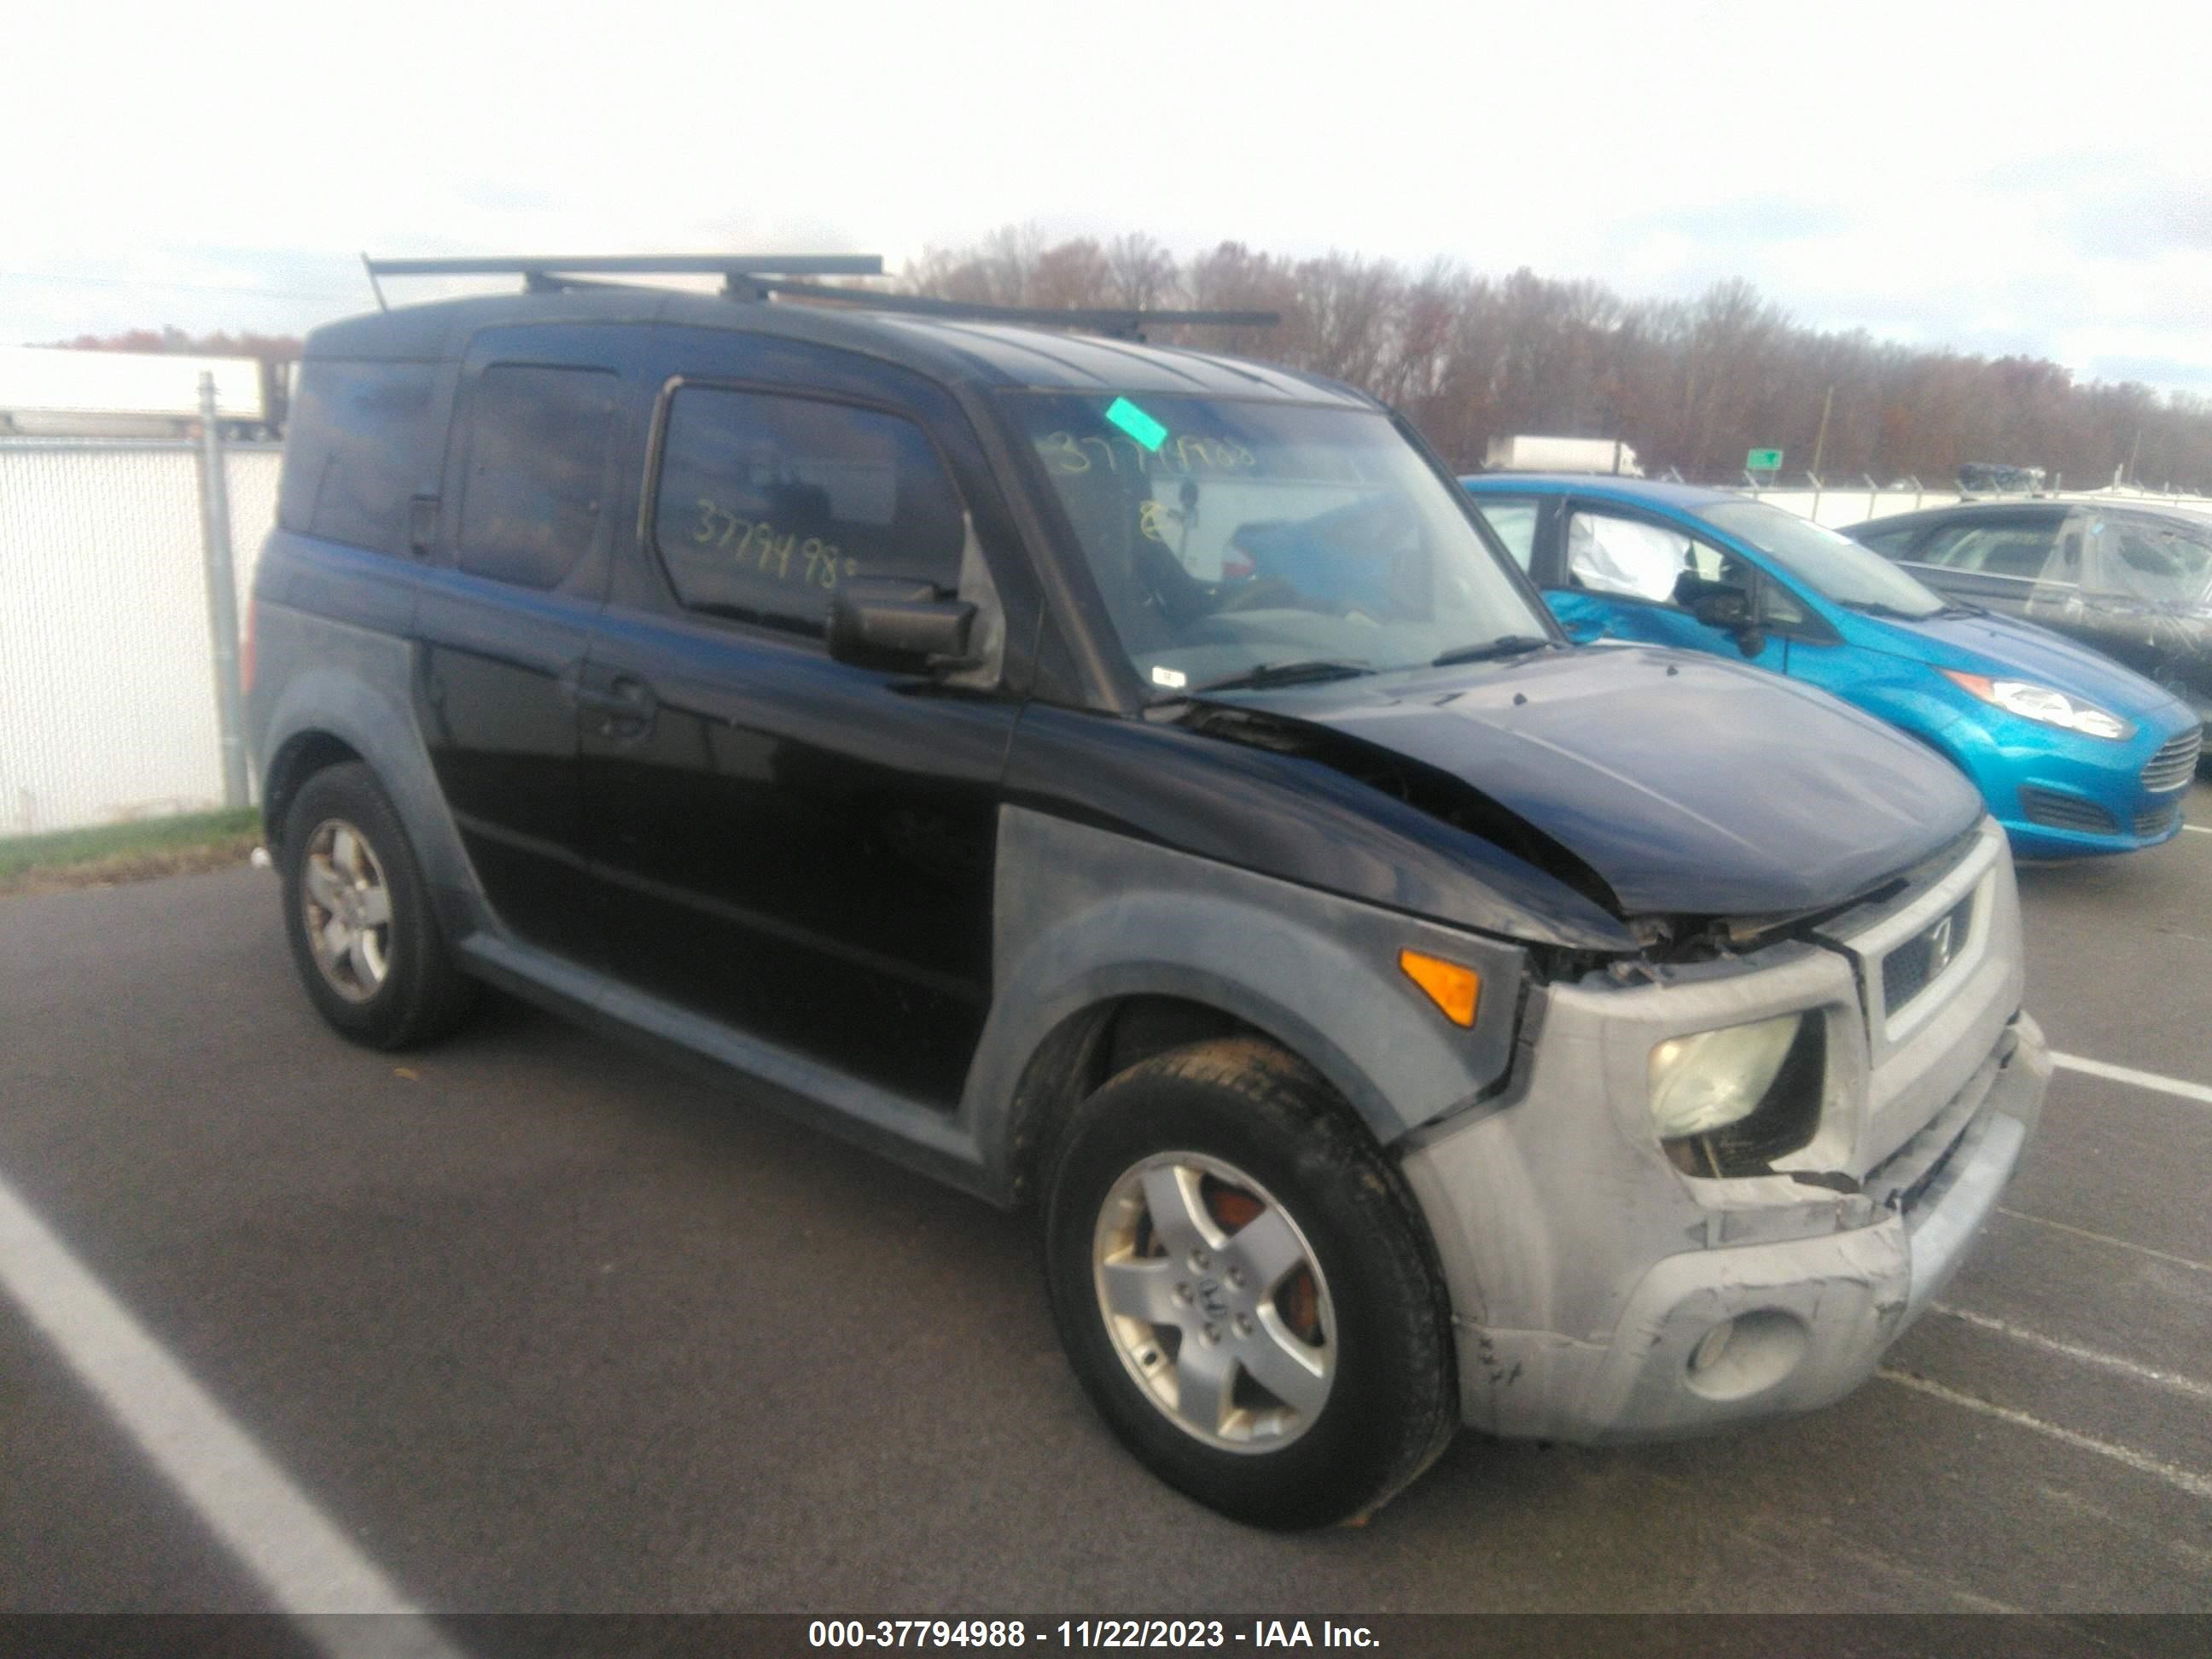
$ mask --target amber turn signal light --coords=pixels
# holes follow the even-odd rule
[[[1472,1027],[1479,1000],[1480,975],[1466,966],[1407,949],[1401,951],[1398,961],[1401,969],[1427,994],[1449,1020],[1462,1027]]]

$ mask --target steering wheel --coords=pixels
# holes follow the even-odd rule
[[[1231,595],[1218,609],[1224,614],[1255,610],[1296,608],[1302,595],[1293,585],[1279,577],[1262,576],[1254,580]]]

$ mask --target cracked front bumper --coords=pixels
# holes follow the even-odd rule
[[[1446,1245],[1447,1277],[1454,1281],[1463,1419],[1471,1425],[1504,1436],[1589,1443],[1680,1437],[1820,1407],[1846,1395],[1875,1370],[1886,1351],[1948,1283],[2004,1189],[2039,1117],[2051,1067],[2041,1030],[2024,1014],[2007,1024],[1972,1077],[1923,1132],[1868,1174],[1863,1192],[1761,1212],[1753,1205],[1704,1227],[1704,1247],[1657,1253],[1637,1273],[1630,1227],[1616,1239],[1627,1274],[1602,1304],[1583,1304],[1604,1322],[1574,1331],[1573,1297],[1549,1297],[1556,1315],[1536,1329],[1497,1316],[1509,1310],[1477,1287],[1482,1265]],[[1595,1240],[1586,1218],[1571,1256],[1521,1245],[1490,1271],[1493,1281],[1566,1285]],[[1422,1152],[1407,1161],[1415,1189],[1431,1206],[1438,1170]],[[1807,1237],[1761,1237],[1788,1214],[1779,1231],[1821,1229]],[[1519,1297],[1541,1311],[1547,1296]]]

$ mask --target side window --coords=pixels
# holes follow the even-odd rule
[[[1751,589],[1758,585],[1758,572],[1744,560],[1680,531],[1640,520],[1579,510],[1570,516],[1566,543],[1569,578],[1572,586],[1667,604],[1675,604],[1680,585],[1686,576],[1698,582]]]
[[[655,544],[680,603],[691,609],[819,635],[838,585],[857,576],[906,576],[950,591],[957,586],[964,540],[963,505],[936,453],[919,427],[902,417],[870,409],[779,394],[681,386],[668,410],[653,519]]]
[[[1577,510],[1570,516],[1566,536],[1566,562],[1570,583],[1572,586],[1663,603],[1671,602],[1678,580],[1687,566],[1692,542],[1686,534],[1637,520]]]
[[[1920,550],[1916,562],[1955,571],[2033,580],[2040,576],[2050,561],[2057,542],[2058,526],[2001,522],[1952,526],[1937,532]]]
[[[435,473],[443,447],[442,426],[447,399],[441,395],[436,366],[428,363],[309,360],[302,367],[281,487],[280,522],[291,531],[391,555],[405,551],[407,506],[412,494],[436,489]]]
[[[1502,542],[1523,572],[1530,571],[1539,513],[1538,502],[1527,498],[1504,498],[1486,495],[1474,498],[1477,510]]]
[[[1918,531],[1919,526],[1907,526],[1863,534],[1850,531],[1855,539],[1884,556],[1894,560],[1902,559],[1906,556]]]
[[[494,364],[477,379],[468,406],[467,465],[456,552],[461,570],[538,590],[557,587],[591,548],[599,526],[619,384],[614,374],[597,369]]]

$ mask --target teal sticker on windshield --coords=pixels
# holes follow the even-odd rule
[[[1158,453],[1168,434],[1168,428],[1125,398],[1118,398],[1104,412],[1104,418],[1127,434],[1147,451]]]

